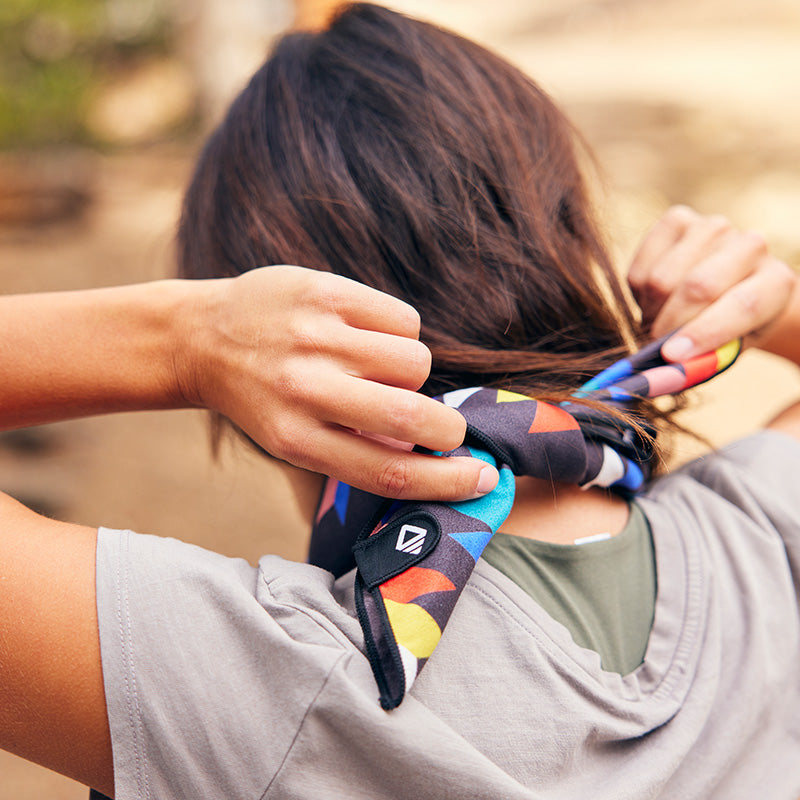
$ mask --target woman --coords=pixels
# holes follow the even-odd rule
[[[180,543],[123,532],[82,530],[39,518],[8,500],[4,512],[11,538],[3,638],[10,643],[1,715],[6,746],[118,797],[615,797],[724,797],[798,794],[797,578],[800,538],[791,475],[800,462],[800,408],[792,407],[765,432],[653,483],[634,505],[605,490],[519,476],[512,510],[461,594],[441,641],[398,709],[382,711],[355,606],[353,573],[338,578],[315,567],[264,557],[257,569]],[[460,444],[465,424],[454,410],[408,390],[433,394],[482,385],[565,403],[584,382],[634,345],[684,326],[661,349],[666,358],[683,360],[740,336],[796,361],[800,310],[793,273],[768,255],[758,238],[681,208],[670,212],[644,241],[629,276],[644,316],[640,325],[609,263],[587,204],[568,124],[544,93],[504,62],[457,37],[373,6],[345,9],[322,34],[286,37],[236,102],[199,161],[180,225],[182,275],[218,279],[268,263],[299,263],[340,277],[290,268],[256,270],[226,281],[153,285],[97,295],[45,298],[48,369],[44,378],[21,320],[36,306],[28,297],[9,307],[12,357],[6,353],[7,425],[104,410],[195,403],[223,414],[268,452],[383,494],[444,499],[483,496],[499,481],[494,465],[407,453],[386,443],[386,437],[444,451]],[[612,417],[646,441],[663,413],[639,404]],[[589,566],[573,593],[544,596],[536,569],[557,588],[570,585],[558,560]],[[81,342],[57,337],[58,325],[78,333],[90,308],[98,321]],[[431,361],[415,339],[415,319],[402,300],[418,308]],[[635,607],[632,623],[614,631],[615,612]],[[65,364],[72,346],[93,354],[78,366]],[[127,342],[113,359],[98,342]],[[165,351],[163,340],[175,331],[180,347]],[[355,279],[401,300],[374,293],[344,279]],[[590,576],[602,569],[611,579],[591,586]]]

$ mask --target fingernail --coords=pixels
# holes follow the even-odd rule
[[[481,496],[487,494],[495,488],[499,480],[499,474],[496,469],[488,465],[482,468],[479,475],[479,479],[476,490]]]
[[[679,361],[690,353],[695,346],[694,341],[685,336],[675,336],[667,341],[663,346],[661,350],[662,356],[667,360],[675,362]]]

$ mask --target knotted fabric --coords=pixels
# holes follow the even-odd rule
[[[642,487],[649,476],[654,430],[631,414],[625,419],[609,409],[631,410],[640,399],[673,394],[708,380],[731,365],[741,350],[737,341],[683,363],[667,364],[659,354],[664,338],[607,368],[579,389],[573,396],[591,403],[569,402],[556,406],[505,390],[477,387],[452,391],[436,399],[459,410],[467,420],[465,444],[443,456],[474,456],[495,465],[501,475],[495,490],[477,499],[452,503],[390,501],[329,479],[322,495],[311,540],[309,561],[340,576],[354,566],[356,608],[364,634],[366,651],[379,688],[381,705],[388,710],[397,707],[434,650],[483,549],[511,512],[515,490],[514,476],[528,476],[585,487],[601,486],[630,496]]]

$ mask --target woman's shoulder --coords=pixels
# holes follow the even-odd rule
[[[744,496],[767,504],[792,505],[800,506],[800,494],[796,490],[796,477],[800,468],[800,441],[781,432],[767,429],[735,441],[700,457],[654,481],[645,493],[645,498],[662,499],[676,493],[711,491],[732,502],[743,501]]]
[[[267,555],[257,566],[173,539],[102,529],[97,544],[97,602],[103,669],[119,797],[154,795],[166,797],[213,796],[225,785],[224,796],[259,797],[270,782],[293,744],[308,709],[337,668],[356,659],[358,624],[334,598],[332,575],[314,567]]]
[[[702,540],[705,552],[719,565],[739,564],[745,568],[759,560],[779,568],[785,566],[787,557],[800,563],[800,494],[797,490],[797,476],[800,472],[800,442],[790,436],[769,429],[734,442],[693,461],[654,482],[638,499],[652,527],[655,541],[677,535],[689,549]]]

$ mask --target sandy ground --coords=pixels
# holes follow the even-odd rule
[[[627,0],[499,0],[491,4],[453,0],[410,0],[393,5],[454,27],[504,53],[540,80],[565,105],[596,151],[606,173],[602,204],[622,265],[648,224],[672,202],[687,202],[704,211],[726,213],[740,225],[757,228],[769,237],[776,253],[796,266],[800,261],[800,7],[792,0],[770,0],[757,4],[742,0],[662,0],[658,3]],[[252,561],[268,550],[296,559],[303,556],[314,483],[306,481],[297,496],[290,492],[286,470],[235,447],[226,448],[218,464],[209,459],[203,413],[187,411],[96,418],[0,436],[0,487],[43,512],[74,521],[176,536]],[[191,166],[192,148],[163,147],[113,156],[85,153],[69,162],[91,185],[92,204],[78,222],[0,230],[0,290],[5,293],[64,289],[155,279],[171,274],[172,234],[181,192]],[[699,391],[688,420],[716,444],[755,429],[800,392],[797,370],[753,352],[712,386]],[[87,796],[83,787],[18,759],[0,753],[0,800],[70,800]],[[698,444],[681,440],[675,447],[677,462],[698,453]]]

